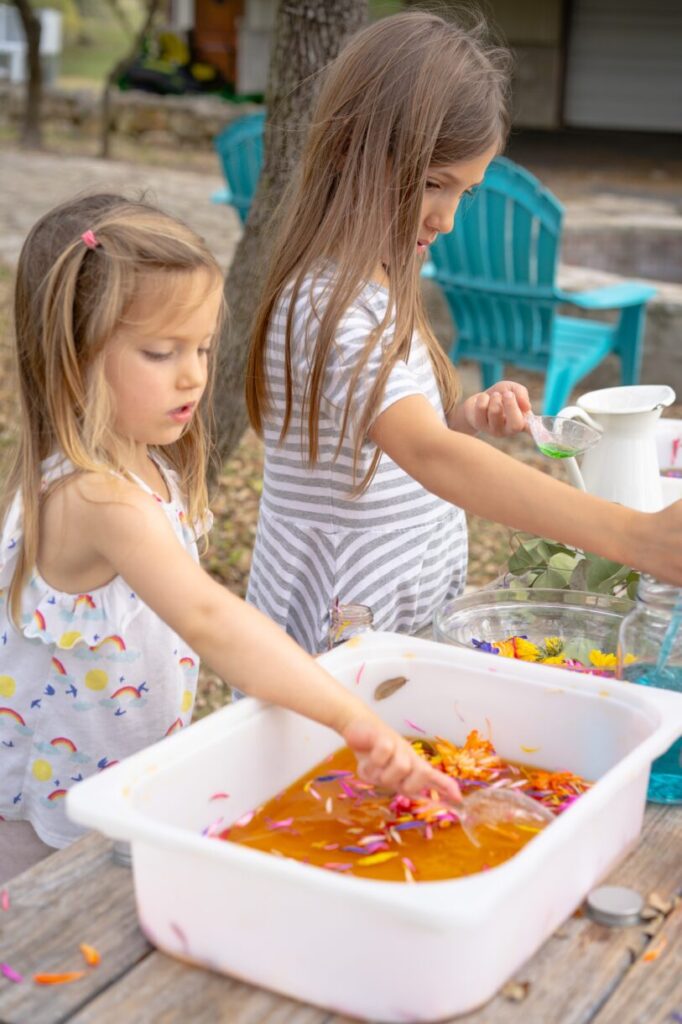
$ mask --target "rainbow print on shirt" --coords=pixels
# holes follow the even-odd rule
[[[26,723],[20,713],[9,707],[0,707],[0,717],[6,717],[18,725],[25,727]]]
[[[99,652],[106,645],[113,645],[113,647],[119,651],[126,651],[126,645],[122,637],[115,635],[111,635],[104,638],[96,644],[90,646],[90,651]]]

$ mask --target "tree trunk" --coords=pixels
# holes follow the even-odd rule
[[[266,98],[267,116],[264,140],[264,165],[245,229],[226,279],[225,291],[230,316],[221,340],[215,403],[218,451],[221,459],[227,458],[241,437],[247,423],[244,395],[244,374],[249,342],[248,333],[262,284],[264,265],[263,255],[268,245],[270,216],[288,182],[301,150],[310,112],[318,87],[318,72],[337,55],[346,39],[363,25],[367,17],[367,0],[336,0],[331,4],[322,0],[280,0],[277,16]]]
[[[111,107],[111,92],[117,80],[124,71],[141,50],[145,37],[150,30],[157,13],[162,4],[162,0],[146,0],[146,7],[144,20],[133,40],[129,52],[113,66],[105,81],[101,98],[100,113],[100,158],[107,159],[110,155]]]
[[[26,102],[21,137],[21,145],[29,149],[42,149],[41,105],[42,101],[42,71],[39,48],[40,48],[41,23],[28,0],[14,0],[14,4],[18,10],[27,42],[27,61],[29,77],[26,86]]]

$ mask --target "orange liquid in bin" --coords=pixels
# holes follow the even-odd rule
[[[478,873],[504,863],[529,842],[544,824],[515,821],[511,813],[507,819],[477,826],[474,843],[458,822],[456,808],[427,795],[416,799],[382,793],[356,776],[354,754],[344,746],[295,781],[291,786],[219,834],[222,839],[339,873],[377,880],[407,882],[445,880]],[[548,772],[542,769],[501,760],[490,743],[472,731],[461,749],[439,738],[409,740],[420,753],[458,779],[466,800],[487,786],[508,787],[530,795],[557,814],[591,785],[580,777],[567,772]]]

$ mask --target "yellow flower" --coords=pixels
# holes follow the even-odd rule
[[[624,665],[629,665],[634,663],[638,660],[636,655],[632,654],[626,654],[624,658]]]
[[[558,637],[547,637],[544,641],[544,645],[548,656],[552,657],[560,654],[564,646],[564,642],[562,638]]]
[[[495,641],[494,646],[498,648],[500,655],[504,657],[532,662],[540,660],[542,656],[541,652],[537,646],[526,640],[518,636],[514,636],[502,641]]]
[[[597,649],[590,651],[590,661],[595,668],[615,669],[617,664],[617,659],[615,654],[611,653],[612,654],[605,653]]]
[[[521,660],[528,661],[539,661],[542,657],[542,653],[536,645],[518,636],[515,640],[515,657]]]
[[[541,663],[548,665],[565,665],[565,659],[563,655],[559,654],[560,655],[551,656],[543,659]]]

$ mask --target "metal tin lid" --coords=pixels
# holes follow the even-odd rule
[[[608,926],[625,926],[639,923],[641,911],[644,905],[644,901],[640,894],[634,890],[620,886],[612,886],[606,885],[593,890],[588,896],[586,902],[587,913],[595,922]]]

